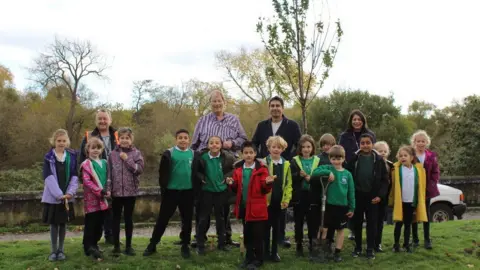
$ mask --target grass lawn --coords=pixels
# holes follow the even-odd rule
[[[83,255],[80,238],[74,238],[66,239],[65,251],[67,256],[67,261],[51,263],[46,259],[49,253],[49,241],[30,241],[0,242],[0,269],[133,269],[176,269],[178,265],[182,269],[236,269],[242,259],[239,255],[239,249],[234,249],[228,253],[216,251],[208,253],[206,257],[201,257],[192,252],[192,259],[184,260],[180,257],[179,247],[172,244],[176,237],[171,237],[166,239],[157,247],[158,253],[146,258],[141,255],[148,242],[148,238],[134,238],[134,247],[137,252],[137,256],[133,257],[122,256],[118,258],[110,257],[111,247],[102,246],[106,251],[105,261],[101,262],[95,262]],[[452,221],[431,226],[434,249],[429,251],[419,247],[413,254],[401,253],[396,254],[391,251],[393,239],[393,226],[387,226],[384,232],[384,245],[386,253],[378,254],[375,260],[370,264],[365,257],[353,258],[349,256],[354,244],[347,239],[343,253],[344,262],[337,264],[331,262],[327,264],[314,264],[309,262],[307,258],[296,258],[294,249],[280,249],[281,263],[266,263],[261,269],[368,269],[480,269],[480,246],[473,251],[473,255],[465,253],[464,248],[472,248],[474,239],[480,244],[480,221]]]

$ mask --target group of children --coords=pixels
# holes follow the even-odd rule
[[[366,256],[371,259],[375,258],[374,251],[381,252],[381,238],[385,211],[388,203],[393,207],[393,217],[395,222],[394,251],[400,251],[400,233],[404,225],[404,239],[403,248],[407,251],[412,251],[409,240],[412,222],[427,222],[425,191],[426,179],[425,171],[412,146],[401,146],[397,154],[398,162],[394,164],[387,160],[390,151],[387,142],[374,143],[371,134],[361,134],[360,148],[351,162],[345,163],[345,151],[330,133],[320,137],[321,154],[316,155],[315,142],[311,136],[303,135],[298,144],[297,155],[290,161],[284,159],[281,154],[288,147],[286,142],[281,136],[271,136],[267,142],[269,156],[262,160],[257,158],[256,148],[249,140],[241,146],[242,160],[237,162],[229,152],[222,150],[222,139],[214,135],[208,139],[208,148],[200,154],[190,150],[190,136],[187,130],[176,131],[176,145],[164,152],[161,159],[159,184],[162,192],[161,209],[150,242],[142,255],[149,256],[156,252],[156,246],[160,241],[171,218],[178,207],[182,221],[181,253],[184,258],[189,258],[193,216],[196,215],[197,254],[205,255],[206,232],[209,226],[212,208],[215,216],[219,250],[228,251],[226,245],[223,208],[230,192],[236,192],[234,214],[243,223],[243,237],[247,252],[241,268],[255,269],[261,266],[265,260],[280,262],[277,243],[282,210],[292,205],[294,209],[296,250],[298,256],[303,256],[304,220],[307,220],[309,253],[311,258],[315,257],[317,248],[322,248],[336,262],[342,261],[340,254],[343,246],[344,232],[348,222],[352,222],[355,233],[355,248],[352,254],[356,258],[362,253],[362,229],[365,216],[367,227],[367,239]],[[113,208],[114,254],[120,254],[120,217],[124,211],[126,238],[125,255],[135,255],[132,245],[133,220],[132,216],[138,189],[138,176],[142,173],[144,165],[142,154],[133,145],[133,134],[130,128],[122,128],[118,131],[119,145],[111,153],[107,161],[99,158],[104,148],[102,141],[94,137],[90,138],[84,150],[89,157],[80,166],[80,174],[83,182],[84,196],[85,225],[83,243],[85,254],[96,259],[102,259],[102,251],[97,246],[102,234],[103,219],[110,200]],[[52,149],[45,157],[44,173],[45,189],[42,201],[45,205],[44,221],[51,224],[52,246],[50,260],[64,260],[63,242],[65,237],[65,223],[74,218],[72,201],[78,185],[75,153],[68,150],[69,140],[66,130],[57,130],[52,137]],[[318,238],[323,242],[321,247],[316,246]],[[322,220],[322,206],[326,209]]]

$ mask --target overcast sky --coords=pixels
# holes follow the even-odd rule
[[[57,0],[0,0],[1,11],[0,22],[0,63],[10,68],[15,76],[15,85],[22,90],[29,84],[28,75],[24,68],[31,65],[33,58],[54,40],[55,36],[90,40],[98,49],[109,57],[112,68],[108,70],[109,82],[89,80],[87,85],[102,98],[112,102],[120,102],[130,107],[130,91],[134,80],[153,79],[162,84],[171,85],[193,78],[205,81],[221,81],[227,79],[224,72],[215,66],[214,53],[222,49],[234,51],[243,46],[247,48],[261,47],[260,39],[254,28],[258,17],[272,15],[271,0],[235,0],[129,1],[85,0],[81,1]],[[330,0],[330,9],[333,16],[340,18],[345,33],[330,77],[321,93],[325,95],[335,88],[364,89],[376,94],[387,95],[393,91],[397,104],[405,108],[414,100],[425,100],[443,107],[470,94],[480,94],[479,84],[480,42],[478,31],[480,24],[480,1],[472,0],[443,1],[439,0],[393,1]],[[233,86],[229,86],[230,90],[237,92]]]

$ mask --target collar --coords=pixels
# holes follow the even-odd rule
[[[251,166],[247,166],[245,162],[243,166],[244,170],[246,168],[253,169],[251,170],[255,169],[255,165],[256,165],[254,161],[253,164]]]
[[[218,156],[212,156],[210,152],[209,150],[208,155],[210,159],[220,158],[221,153],[218,154]]]
[[[188,147],[184,150],[181,149],[177,146],[174,147],[174,148],[179,151],[184,152],[186,152],[190,150]]]
[[[283,159],[280,157],[279,161],[278,159],[277,161],[272,159],[270,155],[271,162],[275,165],[282,165],[283,163]]]
[[[63,155],[64,156],[60,159],[55,151],[55,149],[53,149],[54,154],[56,159],[60,162],[65,162],[66,154],[66,150],[64,150]]]

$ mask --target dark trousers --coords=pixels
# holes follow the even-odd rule
[[[264,249],[263,242],[265,231],[266,221],[245,221],[245,219],[242,219],[243,226],[244,242],[246,249],[246,260],[248,263],[252,263],[255,261],[262,264],[264,259],[264,253],[263,255]]]
[[[231,240],[232,234],[232,230],[230,218],[230,213],[231,213],[229,203],[224,206],[223,212],[224,210],[225,230],[226,239],[227,241]],[[202,203],[198,202],[195,205],[195,211],[196,231],[196,235],[199,232],[198,227],[200,216],[200,212],[201,204]],[[206,234],[210,227],[210,215],[208,218],[205,232],[203,233],[206,240],[207,237]],[[180,239],[182,236],[183,232],[183,228],[182,226],[182,230],[180,233]]]
[[[424,237],[424,241],[430,241],[430,224],[431,220],[430,211],[430,199],[426,199],[426,210],[427,214],[428,222],[423,222]],[[418,223],[413,223],[412,226],[413,243],[417,243],[419,242],[418,231]]]
[[[126,243],[126,248],[131,247],[133,231],[133,213],[135,205],[136,197],[113,197],[112,200],[113,222],[112,231],[113,229],[114,246],[118,247],[120,243],[120,227],[122,212],[123,211],[125,225]]]
[[[106,238],[112,237],[113,234],[112,229],[113,216],[113,212],[111,208],[108,208],[110,209],[105,210],[103,226],[104,236]]]
[[[403,222],[396,222],[395,225],[394,236],[395,244],[398,245],[400,240],[401,230],[401,229],[404,224],[404,247],[408,247],[410,238],[411,227],[413,219],[413,214],[415,209],[412,204],[413,203],[402,203],[403,217]]]
[[[282,243],[286,240],[286,232],[287,214],[287,209],[282,209],[279,218],[279,227],[278,240],[281,244]]]
[[[102,236],[102,226],[104,222],[104,218],[108,210],[100,211],[85,214],[85,218],[84,223],[85,223],[83,235],[83,241],[84,251],[88,251],[90,247],[96,248],[98,243]]]
[[[304,223],[305,219],[307,220],[308,236],[310,245],[312,244],[312,240],[316,238],[319,230],[321,214],[317,205],[311,205],[308,195],[308,191],[302,193],[299,203],[294,206],[295,232],[295,240],[297,245],[301,245],[303,241],[304,233]]]
[[[193,190],[172,190],[166,189],[162,199],[159,213],[152,236],[150,240],[150,244],[156,245],[159,243],[171,218],[178,207],[180,213],[182,230],[181,237],[182,245],[186,245],[190,244],[192,227],[194,197]]]
[[[373,199],[369,193],[356,192],[356,206],[353,219],[356,246],[356,250],[361,251],[362,241],[363,219],[365,213],[367,225],[367,250],[373,250],[375,241],[375,237],[377,232],[378,214],[378,204],[372,204],[372,199]]]
[[[198,229],[196,237],[197,243],[199,248],[204,248],[205,246],[206,237],[204,237],[208,229],[207,225],[209,225],[210,221],[210,217],[213,206],[216,223],[216,227],[218,238],[218,246],[221,247],[225,245],[225,225],[224,208],[226,197],[227,192],[213,192],[203,191],[201,203]]]
[[[264,244],[265,248],[265,254],[266,256],[270,255],[274,255],[278,253],[278,245],[280,226],[280,220],[283,216],[283,212],[280,207],[280,203],[273,203],[268,206],[268,219],[267,223],[265,227]],[[271,243],[270,241],[271,238]]]
[[[383,200],[379,203],[378,208],[378,216],[377,231],[375,239],[375,247],[378,247],[382,242],[382,237],[385,219],[387,214],[388,202],[387,200]]]

